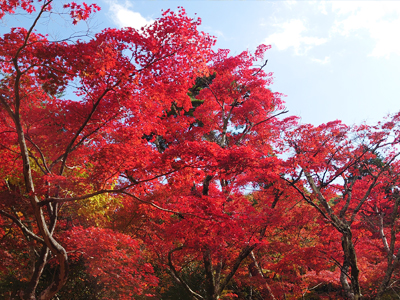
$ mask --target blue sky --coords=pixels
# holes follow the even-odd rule
[[[100,0],[96,2],[102,7],[102,11],[94,16],[91,25],[94,31],[107,27],[122,27],[129,26],[137,28],[150,23],[161,15],[161,10],[171,9],[176,10],[178,6],[184,7],[190,17],[200,17],[202,21],[201,29],[217,37],[217,48],[229,48],[232,54],[237,54],[244,50],[254,50],[258,44],[269,44],[273,48],[266,53],[268,64],[265,70],[274,72],[274,83],[271,90],[287,94],[285,101],[290,114],[300,116],[303,123],[319,124],[338,119],[348,124],[373,123],[383,119],[386,115],[400,110],[400,1],[124,1]],[[63,23],[58,28],[53,26],[52,30],[64,32]]]

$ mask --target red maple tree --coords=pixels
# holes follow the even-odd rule
[[[338,121],[317,126],[298,124],[295,117],[277,118],[285,112],[282,94],[271,92],[272,73],[266,73],[264,56],[269,47],[261,44],[254,53],[247,51],[231,57],[228,50],[211,50],[216,39],[198,30],[201,20],[189,18],[181,7],[176,13],[168,10],[152,24],[141,29],[106,29],[92,37],[52,41],[35,30],[40,19],[59,10],[67,13],[76,25],[100,9],[97,5],[71,3],[59,8],[53,1],[7,0],[0,3],[0,19],[21,9],[35,17],[30,28],[12,28],[0,38],[0,246],[0,295],[12,299],[49,299],[63,294],[63,286],[81,281],[91,285],[92,290],[74,291],[77,298],[123,299],[161,297],[174,286],[193,299],[251,298],[296,299],[307,294],[348,299],[367,297],[381,299],[395,291],[400,257],[399,228],[399,113],[377,126],[347,126]]]
[[[387,289],[398,259],[397,253],[395,253],[397,236],[396,222],[398,217],[398,158],[400,154],[398,147],[400,141],[399,130],[399,115],[395,114],[387,122],[373,126],[362,125],[351,128],[337,121],[315,127],[311,125],[303,125],[292,131],[286,131],[287,143],[293,154],[287,161],[287,169],[282,177],[304,200],[314,208],[323,220],[322,226],[329,224],[332,230],[339,233],[333,241],[341,252],[340,258],[327,252],[325,258],[334,262],[340,270],[340,280],[346,299],[361,299],[363,288],[370,295],[376,294],[379,300]],[[380,282],[376,291],[372,287],[371,282]],[[387,255],[387,263],[383,262]],[[385,274],[383,279],[381,274]]]
[[[186,91],[194,84],[194,79],[207,71],[205,60],[211,52],[210,48],[214,43],[213,38],[196,30],[201,21],[188,18],[183,9],[176,13],[165,11],[162,17],[140,32],[131,28],[105,30],[88,40],[49,41],[46,37],[34,31],[37,22],[46,14],[52,12],[52,1],[40,2],[33,24],[28,28],[13,28],[0,39],[0,66],[2,74],[0,87],[2,174],[2,193],[1,210],[2,222],[19,227],[21,234],[12,236],[25,243],[25,252],[32,252],[29,269],[20,278],[25,283],[18,293],[23,299],[50,299],[63,287],[68,277],[68,254],[64,245],[56,236],[62,234],[59,224],[64,211],[68,211],[75,200],[84,200],[105,194],[112,195],[123,194],[138,202],[142,191],[163,175],[174,171],[171,167],[171,162],[162,161],[159,154],[143,136],[167,130],[160,122],[160,118],[173,103],[186,108],[192,105]],[[88,18],[91,11],[100,9],[95,5],[72,3],[63,7],[70,10],[74,22]],[[29,13],[36,11],[33,1],[2,1],[1,6],[1,15],[12,12],[20,6]],[[45,267],[52,260],[57,261],[57,271],[53,279],[37,295],[37,289]],[[65,91],[71,95],[71,82],[76,96],[80,100],[71,100],[61,95]],[[129,239],[117,238],[123,243],[130,244]],[[72,238],[84,238],[79,235],[70,233]],[[114,234],[116,239],[119,233],[107,232],[110,237]],[[13,255],[8,251],[5,256]],[[136,180],[127,180],[135,176]]]

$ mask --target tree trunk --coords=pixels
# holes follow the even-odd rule
[[[350,274],[347,274],[350,278],[353,295],[351,299],[358,300],[362,297],[360,285],[359,280],[359,270],[357,264],[357,259],[356,254],[352,240],[352,236],[351,229],[347,227],[345,232],[342,233],[342,246],[344,253],[344,266],[350,267]],[[351,297],[351,293],[348,293],[348,297]],[[343,288],[346,290],[346,286],[344,284]],[[343,280],[342,283],[343,286]]]
[[[48,252],[48,247],[44,245],[41,250],[39,257],[35,265],[33,274],[32,275],[31,279],[28,285],[23,292],[23,299],[30,300],[34,300],[36,299],[35,292],[41,276],[44,268],[46,264],[49,251]]]
[[[379,285],[378,293],[376,298],[377,300],[381,300],[383,295],[387,288],[390,282],[392,275],[394,271],[399,265],[399,260],[397,256],[393,261],[388,267],[386,271],[385,276],[380,286]]]

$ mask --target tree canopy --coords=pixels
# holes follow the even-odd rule
[[[214,49],[216,38],[198,30],[201,20],[188,17],[183,9],[165,11],[154,23],[139,30],[131,28],[108,28],[92,36],[54,41],[36,31],[37,23],[48,14],[67,13],[73,24],[86,20],[101,7],[73,2],[58,8],[52,0],[5,0],[0,5],[0,18],[22,10],[34,17],[30,28],[11,28],[0,39],[0,251],[0,297],[7,299],[297,299],[388,299],[400,292],[398,268],[400,259],[399,230],[399,174],[400,112],[375,125],[348,126],[339,121],[319,125],[301,124],[296,116],[288,116],[282,94],[271,91],[272,73],[266,71],[266,54],[270,46],[262,45],[234,56],[226,49]]]

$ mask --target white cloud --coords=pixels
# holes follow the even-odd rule
[[[218,38],[224,38],[225,40],[225,36],[224,34],[221,30],[215,29],[209,26],[202,26],[205,32],[209,33],[208,34],[216,36]]]
[[[301,55],[306,54],[307,51],[315,46],[321,45],[327,41],[327,39],[303,35],[307,30],[307,29],[301,20],[293,19],[288,22],[281,24],[276,24],[273,26],[281,28],[279,32],[272,34],[264,40],[266,44],[273,44],[280,50],[285,50],[291,47],[293,47],[297,55]]]
[[[222,31],[218,30],[212,30],[209,32],[213,34],[217,37],[222,37],[220,38],[224,37],[224,35]]]
[[[287,7],[291,9],[297,5],[297,1],[295,0],[286,0],[288,1],[283,1],[283,4]]]
[[[286,9],[286,17],[273,21],[273,25],[277,30],[264,41],[269,44],[274,44],[277,49],[281,50],[285,50],[292,47],[297,55],[305,55],[309,49],[327,42],[329,40],[336,42],[338,37],[345,37],[358,41],[354,38],[363,38],[362,44],[372,48],[369,55],[376,57],[389,57],[392,55],[400,55],[400,43],[399,39],[400,27],[400,1],[322,1],[293,1],[283,2]],[[319,32],[318,35],[314,34],[310,34],[309,28]],[[296,16],[301,15],[301,20]]]
[[[125,5],[121,5],[117,3],[113,2],[109,2],[110,4],[110,10],[112,14],[112,19],[118,26],[123,27],[131,27],[140,30],[143,26],[151,24],[155,21],[148,18],[143,17],[140,13],[132,10],[132,6],[129,2],[125,2]]]
[[[333,33],[337,33],[348,37],[363,30],[367,32],[371,38],[375,41],[375,47],[370,55],[378,57],[388,57],[392,54],[400,55],[400,44],[399,40],[400,24],[400,2],[392,1],[336,1],[332,3],[332,11],[338,15],[332,30]]]
[[[311,58],[312,61],[322,64],[326,64],[330,63],[330,58],[331,57],[327,56],[323,59]]]
[[[329,14],[328,13],[326,9],[326,1],[320,1],[322,2],[318,2],[316,3],[317,7],[317,10],[321,13],[325,15]]]

